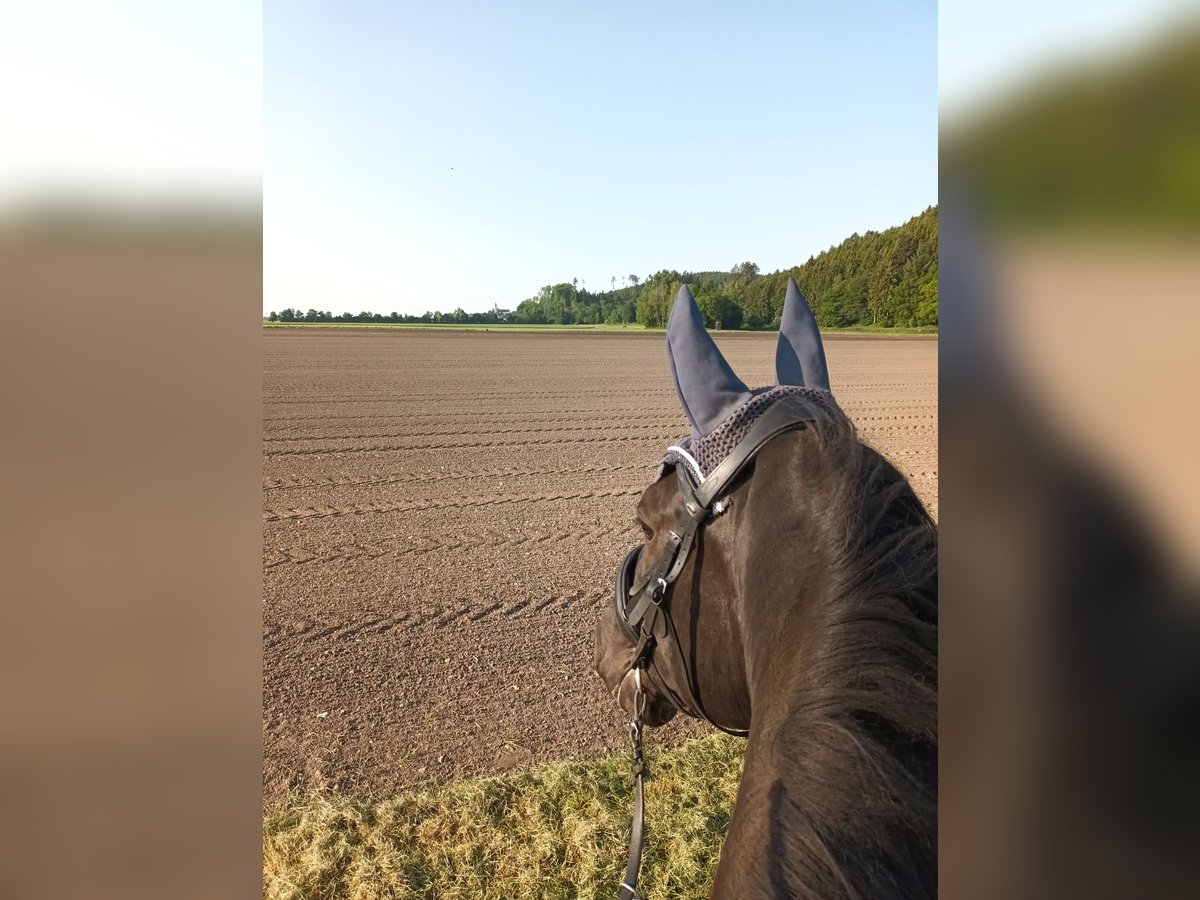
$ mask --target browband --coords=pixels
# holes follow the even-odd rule
[[[820,415],[820,408],[795,396],[784,396],[773,404],[751,427],[745,436],[719,465],[690,494],[705,510],[709,509],[761,449],[775,437],[789,430],[802,428]]]

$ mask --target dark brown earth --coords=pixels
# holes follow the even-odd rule
[[[663,335],[272,330],[264,331],[264,790],[269,801],[293,789],[337,789],[378,796],[430,778],[450,778],[610,750],[626,740],[622,717],[591,668],[593,627],[621,555],[640,538],[632,510],[668,442],[688,431],[669,382]],[[894,461],[937,515],[937,341],[857,338],[826,342],[834,393],[867,440]],[[748,385],[772,382],[774,334],[719,335],[722,350]],[[651,736],[654,744],[674,744],[705,731],[705,725],[677,720]]]

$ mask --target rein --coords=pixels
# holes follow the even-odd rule
[[[681,573],[701,529],[714,516],[714,509],[734,481],[767,443],[781,434],[806,427],[815,416],[813,406],[786,396],[775,403],[752,425],[746,435],[709,475],[695,483],[686,465],[675,466],[684,508],[669,536],[666,547],[641,579],[634,578],[642,547],[630,551],[618,567],[614,587],[614,601],[618,622],[634,646],[629,669],[635,676],[634,716],[629,726],[633,752],[635,799],[626,871],[620,894],[621,900],[641,900],[635,888],[640,868],[644,834],[644,806],[643,783],[647,771],[642,744],[643,717],[647,700],[641,674],[651,666],[660,621],[662,637],[672,637],[687,684],[682,687],[687,699],[681,698],[660,677],[656,682],[677,709],[695,718],[702,718],[726,733],[744,737],[748,731],[728,728],[717,722],[703,710],[690,665],[684,660],[667,602],[667,590]]]
[[[626,869],[624,879],[620,886],[622,899],[635,900],[640,900],[636,885],[640,867],[644,835],[644,778],[647,773],[642,744],[643,725],[642,720],[645,709],[646,695],[641,686],[640,669],[635,669],[636,692],[634,701],[635,712],[629,726],[633,755],[633,772],[635,783],[635,799]]]

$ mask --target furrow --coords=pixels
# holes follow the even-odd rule
[[[644,471],[652,468],[645,464],[581,467],[534,469],[515,469],[418,474],[394,473],[367,478],[339,477],[274,479],[264,482],[264,491],[324,487],[360,486],[399,483],[436,483],[444,481],[477,479],[491,481],[501,478],[560,476],[590,476],[632,471]]]
[[[310,507],[268,510],[262,515],[265,522],[333,518],[349,515],[364,515],[437,509],[458,509],[475,508],[516,503],[534,503],[589,499],[601,499],[625,496],[640,496],[643,488],[624,488],[572,494],[526,495],[512,495],[454,500],[419,499],[389,504],[376,503],[338,507]]]
[[[482,449],[498,447],[519,447],[637,442],[648,442],[652,439],[666,441],[677,438],[678,434],[661,434],[637,436],[617,435],[582,438],[558,438],[527,441],[483,441],[475,442],[422,444],[391,446],[347,446],[327,448],[265,450],[264,455],[269,457],[286,456],[303,456],[395,452],[407,452],[421,450]]]

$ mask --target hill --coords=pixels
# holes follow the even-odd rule
[[[937,326],[938,316],[938,209],[934,205],[901,225],[878,232],[857,233],[797,266],[763,275],[753,261],[742,262],[727,272],[682,272],[664,269],[643,280],[628,275],[626,287],[592,293],[573,282],[548,285],[505,315],[496,310],[470,314],[460,308],[450,313],[428,312],[420,316],[385,315],[367,312],[339,315],[310,309],[306,314],[290,309],[270,314],[269,321],[490,324],[502,321],[524,325],[620,324],[636,322],[646,327],[662,327],[681,284],[689,285],[710,329],[763,329],[777,327],[788,277],[795,277],[822,327],[874,326],[881,327]]]

